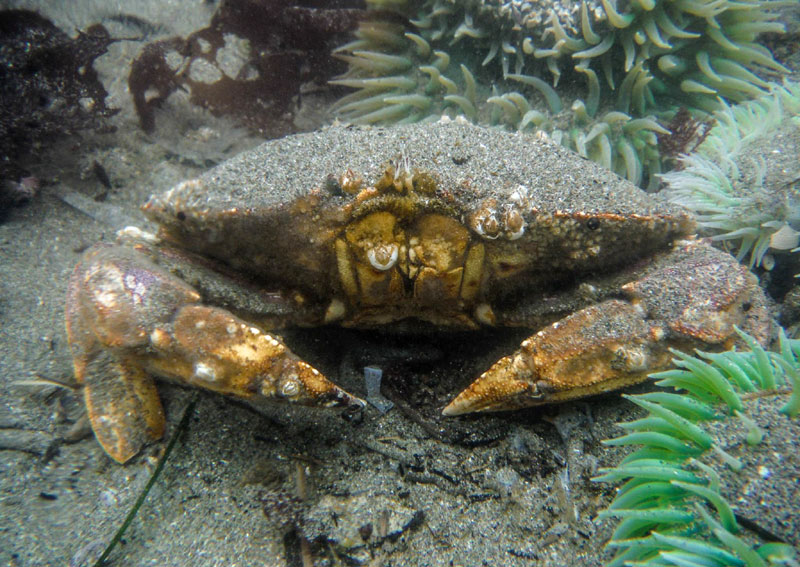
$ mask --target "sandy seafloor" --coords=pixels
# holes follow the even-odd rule
[[[349,391],[364,396],[364,379],[348,369],[381,362],[386,352],[399,350],[406,359],[385,364],[388,388],[407,401],[408,408],[383,414],[368,406],[360,422],[345,421],[337,412],[268,407],[257,410],[217,395],[202,394],[160,478],[110,561],[118,566],[262,566],[301,565],[299,540],[286,530],[286,516],[273,506],[265,516],[261,500],[295,492],[299,468],[304,470],[309,492],[307,502],[298,508],[316,565],[453,566],[504,565],[514,566],[599,565],[608,555],[602,550],[612,525],[594,518],[612,499],[615,487],[589,482],[599,467],[616,464],[625,450],[603,446],[600,441],[622,432],[615,424],[638,414],[616,393],[557,407],[445,421],[437,417],[442,405],[493,361],[516,348],[523,335],[519,332],[451,337],[436,344],[323,330],[290,332],[285,337],[293,349]],[[13,210],[0,228],[0,566],[88,566],[120,525],[151,474],[165,442],[152,445],[125,467],[111,462],[91,435],[75,434],[83,411],[79,390],[30,384],[41,379],[74,384],[63,322],[66,280],[81,251],[96,241],[112,241],[116,230],[132,221],[149,229],[137,206],[148,196],[204,169],[190,160],[180,160],[164,149],[164,135],[146,136],[140,131],[125,94],[123,70],[142,44],[133,41],[117,43],[96,65],[119,113],[113,120],[117,133],[62,141],[37,166],[36,175],[55,180],[29,205]],[[123,11],[171,23],[173,33],[184,34],[204,25],[213,10],[206,2],[126,2]],[[776,478],[761,480],[750,466],[752,502],[739,503],[752,516],[797,516],[797,486],[782,493]],[[89,172],[95,159],[104,165],[114,186],[100,212],[113,215],[104,223],[66,204],[62,197],[74,192],[92,196],[101,188]],[[44,4],[43,12],[65,27],[86,25],[113,11],[102,2],[75,2],[67,14]],[[195,392],[164,384],[160,387],[168,419],[168,439]],[[771,412],[762,412],[784,446],[763,446],[764,458],[796,454],[797,427],[787,433]],[[258,142],[243,138],[228,154]],[[161,127],[172,125],[166,112]]]

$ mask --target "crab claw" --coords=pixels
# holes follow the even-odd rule
[[[164,431],[164,415],[152,375],[248,400],[277,399],[311,406],[356,408],[364,406],[364,402],[341,389],[289,350],[279,338],[243,320],[224,309],[202,305],[200,294],[189,285],[133,250],[101,245],[89,250],[76,267],[70,280],[67,303],[67,332],[73,355],[76,377],[84,387],[84,396],[92,428],[105,451],[117,462],[124,463],[137,454],[148,441],[159,439]]]
[[[151,334],[152,344],[158,354],[145,361],[148,369],[155,374],[166,377],[172,377],[191,385],[246,399],[276,399],[309,406],[354,408],[365,406],[363,401],[341,389],[316,369],[299,358],[278,338],[220,308],[198,305],[186,305],[177,312],[169,326],[157,326]]]
[[[715,350],[730,348],[737,340],[737,326],[765,345],[770,335],[770,321],[764,298],[756,278],[728,254],[714,249],[699,240],[679,241],[671,252],[645,276],[620,288],[630,301],[610,300],[583,309],[547,327],[524,341],[517,352],[498,361],[453,400],[442,412],[450,416],[473,412],[508,410],[568,400],[613,390],[645,380],[648,374],[669,367],[672,357],[669,348]]]
[[[520,349],[513,354],[502,358],[479,377],[443,410],[443,415],[452,416],[475,412],[509,410],[568,400],[617,389],[626,385],[641,382],[652,369],[669,363],[669,354],[665,345],[659,342],[660,328],[649,326],[638,309],[625,301],[611,300],[584,309],[546,328],[522,342]]]

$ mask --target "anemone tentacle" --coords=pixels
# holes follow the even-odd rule
[[[756,394],[775,395],[791,388],[787,401],[780,411],[794,420],[800,413],[800,340],[787,338],[781,331],[779,352],[767,352],[750,337],[740,332],[740,336],[751,350],[719,353],[697,352],[694,357],[674,350],[676,368],[651,375],[659,386],[673,390],[626,397],[649,412],[648,417],[621,425],[627,434],[603,443],[614,446],[633,445],[640,446],[615,467],[603,469],[595,481],[623,483],[613,501],[598,517],[616,519],[618,523],[607,546],[616,552],[606,566],[636,565],[647,566],[680,565],[797,565],[797,559],[791,545],[763,544],[754,547],[751,541],[740,537],[741,530],[733,509],[723,496],[722,477],[714,457],[722,457],[722,463],[739,474],[744,464],[716,445],[707,425],[724,420],[739,420],[746,428],[745,443],[750,447],[762,443],[766,434],[746,413],[744,398]]]
[[[725,105],[714,116],[716,124],[695,151],[680,158],[678,169],[661,177],[666,185],[665,192],[671,200],[694,213],[701,233],[710,236],[727,247],[741,260],[746,260],[750,267],[766,265],[764,260],[773,261],[768,251],[790,251],[800,244],[800,168],[795,154],[792,167],[792,145],[800,151],[800,84],[787,82],[783,85],[771,85],[770,93],[749,102],[734,106]],[[766,155],[768,161],[753,162],[752,154]],[[776,173],[786,169],[787,178],[775,179]],[[788,164],[771,162],[785,155]]]
[[[786,71],[756,39],[760,33],[783,30],[770,9],[776,0],[633,0],[624,4],[607,0],[584,0],[570,9],[557,2],[502,2],[498,0],[366,0],[373,15],[358,28],[355,40],[336,51],[349,65],[348,71],[334,83],[366,91],[363,97],[348,98],[339,108],[341,118],[354,122],[388,124],[425,119],[432,116],[461,115],[472,121],[514,128],[542,130],[572,149],[611,168],[635,182],[646,182],[662,168],[654,129],[603,127],[603,116],[618,110],[633,120],[644,118],[664,124],[680,106],[688,106],[696,113],[714,112],[724,101],[739,102],[766,93],[765,73]],[[431,103],[399,104],[397,96],[425,96]],[[601,79],[610,88],[600,89]]]

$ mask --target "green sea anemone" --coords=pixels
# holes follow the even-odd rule
[[[667,133],[658,120],[667,120],[680,106],[687,106],[698,112],[710,112],[720,107],[720,100],[741,101],[766,93],[767,83],[759,76],[769,71],[786,71],[755,38],[762,32],[783,30],[770,11],[776,0],[631,0],[624,4],[610,0],[589,0],[578,3],[506,2],[496,0],[366,0],[373,13],[357,30],[355,40],[338,49],[336,54],[350,65],[348,71],[332,83],[357,89],[336,104],[340,117],[357,123],[390,124],[461,115],[472,121],[543,131],[561,143],[638,183],[661,170],[657,135]]]
[[[766,396],[786,396],[788,400],[779,411],[794,420],[800,413],[800,340],[789,339],[781,331],[779,352],[767,352],[748,335],[739,333],[751,350],[716,353],[699,352],[694,357],[674,350],[676,368],[652,375],[659,386],[673,390],[626,397],[650,413],[644,418],[620,425],[629,433],[605,443],[611,445],[640,445],[616,467],[602,470],[596,481],[611,482],[625,481],[610,506],[599,517],[620,520],[607,547],[617,551],[609,566],[627,565],[731,566],[798,565],[792,546],[773,543],[754,545],[752,539],[743,537],[735,511],[724,496],[724,468],[742,475],[743,461],[717,444],[711,428],[724,421],[739,422],[744,432],[738,451],[748,452],[764,441],[766,435],[782,435],[777,429],[765,431],[748,414],[748,406],[754,399]]]
[[[800,234],[800,124],[800,84],[787,82],[784,86],[773,85],[770,93],[748,102],[731,107],[726,105],[714,114],[716,124],[695,151],[679,159],[677,170],[662,176],[669,198],[695,214],[701,232],[730,247],[740,260],[747,258],[750,266],[761,265],[769,249],[785,251],[797,248]]]

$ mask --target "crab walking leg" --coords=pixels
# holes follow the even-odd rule
[[[280,339],[220,308],[202,305],[200,296],[192,287],[129,248],[101,245],[88,250],[71,276],[67,304],[67,331],[73,354],[76,377],[84,386],[86,405],[97,439],[112,458],[122,464],[134,456],[147,441],[160,438],[164,429],[163,411],[151,376],[155,375],[217,392],[251,400],[271,398],[315,406],[363,406],[363,402],[341,389],[291,352]]]
[[[146,442],[161,438],[165,428],[165,418],[154,380],[136,365],[105,350],[99,350],[88,362],[85,376],[91,376],[88,382],[84,381],[84,400],[96,438],[107,453],[118,462],[124,463],[136,454]]]
[[[621,290],[630,301],[610,300],[583,309],[547,327],[525,340],[517,352],[501,359],[479,377],[444,409],[443,414],[451,416],[474,412],[508,410],[568,400],[613,390],[645,380],[648,374],[670,366],[672,357],[668,348],[718,350],[729,348],[737,341],[736,325],[764,344],[768,341],[770,326],[764,296],[754,276],[727,254],[697,241],[680,241],[663,265],[640,279],[622,286]]]

